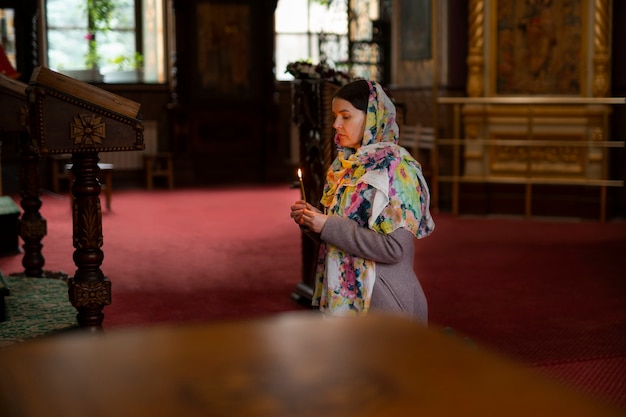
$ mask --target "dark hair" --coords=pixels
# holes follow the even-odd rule
[[[349,83],[340,88],[334,95],[333,98],[341,98],[351,103],[356,108],[367,113],[367,109],[370,91],[369,83],[365,80],[357,80]]]

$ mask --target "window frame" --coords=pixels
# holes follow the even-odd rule
[[[145,84],[154,84],[161,85],[169,83],[168,38],[167,32],[168,26],[167,0],[132,0],[134,11],[134,19],[133,26],[129,28],[110,28],[107,32],[126,32],[131,29],[134,46],[134,50],[119,54],[117,62],[113,62],[111,54],[106,59],[110,61],[102,67],[106,70],[103,75],[98,71],[89,70],[85,57],[85,64],[76,66],[77,71],[66,70],[61,68],[53,68],[54,64],[50,58],[50,41],[49,37],[51,30],[55,30],[55,26],[48,21],[48,2],[54,0],[38,0],[41,13],[39,21],[39,53],[41,65],[49,67],[60,72],[88,82],[112,84],[122,83]],[[82,22],[75,27],[66,29],[77,32],[84,29],[87,36],[89,32],[88,23],[83,27]],[[137,54],[140,54],[142,68],[135,68]],[[117,76],[123,73],[131,73],[130,78],[121,79]],[[96,38],[103,33],[96,31]],[[82,0],[81,3],[86,5],[87,0]]]
[[[275,76],[275,81],[289,81],[293,80],[293,76],[285,73],[287,64],[298,61],[309,61],[315,65],[320,61],[329,61],[334,68],[341,69],[346,68],[348,48],[344,52],[345,56],[338,60],[332,59],[342,55],[342,51],[337,52],[336,56],[329,59],[325,57],[325,50],[328,50],[325,46],[329,39],[339,39],[335,43],[339,45],[348,45],[349,36],[348,25],[348,14],[347,1],[345,4],[346,22],[345,30],[337,30],[333,32],[328,31],[324,31],[322,26],[318,31],[314,30],[316,23],[319,27],[319,17],[313,18],[316,14],[322,13],[320,7],[332,7],[322,5],[318,2],[310,0],[306,2],[307,4],[306,17],[307,24],[305,30],[299,31],[282,31],[277,29],[278,24],[275,21],[275,49],[274,53],[276,65]],[[306,44],[307,48],[306,54],[307,56],[287,54],[289,57],[286,62],[280,62],[278,46],[280,42],[279,38],[284,37],[301,37],[307,39],[300,44]],[[287,2],[291,0],[278,0],[277,8],[280,7],[281,2]],[[328,16],[333,16],[330,12]],[[318,8],[316,11],[312,8]]]
[[[293,32],[275,30],[275,58],[276,66],[275,77],[276,81],[290,81],[294,77],[283,74],[286,68],[280,68],[284,63],[279,60],[280,53],[278,49],[280,36],[293,36],[298,35],[307,37],[308,57],[302,57],[292,56],[287,63],[299,61],[309,61],[312,65],[322,62],[337,70],[349,73],[353,76],[382,81],[388,79],[390,71],[385,62],[390,60],[390,46],[375,37],[375,30],[380,29],[389,18],[389,13],[391,6],[390,0],[307,0],[307,31]],[[346,25],[345,32],[341,31],[334,32],[321,30],[317,31],[312,30],[311,7],[321,7],[332,8],[344,7],[346,15],[345,20]],[[281,2],[286,2],[291,0],[278,0],[278,8]],[[327,58],[334,52],[334,57]],[[275,21],[275,28],[278,26]]]

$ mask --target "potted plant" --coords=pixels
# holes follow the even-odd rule
[[[86,69],[98,68],[100,59],[96,36],[97,32],[105,32],[111,29],[110,22],[115,9],[115,5],[113,0],[87,0],[87,4],[86,8],[88,21],[88,32],[86,36],[88,42],[88,51],[85,60]]]
[[[62,71],[66,74],[80,80],[90,82],[102,82],[103,77],[99,70],[101,58],[98,49],[96,34],[108,31],[111,27],[111,21],[115,8],[114,0],[87,0],[85,9],[87,20],[87,33],[84,37],[88,43],[88,49],[85,58],[85,70],[70,70]]]
[[[115,70],[105,73],[104,78],[105,82],[110,83],[126,83],[139,82],[143,81],[143,56],[140,52],[136,52],[132,55],[120,55],[108,61],[115,66]]]

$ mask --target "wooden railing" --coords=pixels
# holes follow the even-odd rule
[[[443,146],[452,146],[452,173],[443,175],[437,166],[434,180],[435,196],[434,206],[438,207],[438,193],[439,183],[452,183],[451,207],[453,214],[459,214],[459,191],[460,183],[488,183],[521,184],[525,185],[525,217],[531,217],[532,186],[536,184],[595,186],[600,187],[600,221],[606,221],[606,209],[607,187],[620,187],[624,185],[624,180],[610,179],[608,173],[608,151],[612,148],[624,148],[624,141],[616,141],[607,139],[609,111],[602,112],[601,136],[592,140],[539,140],[534,138],[535,133],[536,107],[541,106],[579,106],[583,109],[588,109],[593,106],[625,104],[626,98],[539,97],[503,97],[479,98],[457,97],[439,97],[436,102],[453,106],[453,129],[452,138],[436,138],[435,155],[436,161]],[[584,178],[541,176],[531,170],[531,152],[527,152],[526,170],[525,174],[509,175],[469,175],[461,172],[461,152],[468,144],[488,147],[496,146],[535,147],[559,146],[584,147],[601,151],[601,173],[599,178]],[[526,120],[526,140],[486,138],[477,137],[469,139],[462,137],[462,108],[469,105],[503,106],[510,105],[523,106],[527,111],[517,113],[516,117],[523,116]]]

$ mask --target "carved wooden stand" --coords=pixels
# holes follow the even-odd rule
[[[23,241],[24,254],[22,261],[24,268],[24,275],[28,277],[42,277],[46,275],[43,269],[45,261],[42,251],[42,240],[47,233],[47,222],[41,215],[39,211],[42,205],[40,197],[40,180],[38,168],[40,157],[34,149],[30,135],[26,132],[22,132],[20,139],[21,150],[20,179],[21,206],[23,211],[19,224],[19,234]]]
[[[78,312],[77,319],[80,325],[84,327],[99,327],[104,320],[103,307],[111,303],[111,284],[100,269],[104,256],[101,248],[103,244],[102,227],[102,215],[99,196],[101,189],[99,179],[98,152],[82,154],[72,154],[72,169],[75,179],[71,187],[74,198],[73,203],[73,245],[75,249],[73,258],[77,268],[74,277],[69,280],[69,292],[70,300]]]
[[[60,275],[43,271],[45,262],[42,252],[42,240],[47,230],[46,221],[39,212],[42,204],[40,197],[40,186],[38,164],[40,158],[32,138],[27,129],[27,123],[26,84],[0,75],[0,102],[2,110],[0,114],[0,131],[10,133],[12,137],[19,138],[20,156],[20,181],[21,205],[23,212],[19,220],[18,233],[24,242],[23,246],[24,252],[22,263],[25,269],[23,273],[11,274],[33,277]]]
[[[74,262],[77,267],[74,277],[69,279],[69,299],[77,311],[77,319],[80,326],[90,331],[101,331],[104,317],[103,308],[111,303],[111,283],[100,269],[103,259],[102,213],[99,198],[101,187],[99,180],[99,152],[144,150],[142,124],[139,104],[40,66],[34,71],[28,90],[30,106],[29,112],[31,130],[38,141],[37,151],[41,154],[72,154],[72,170],[74,181],[71,187],[73,197],[72,201]]]

